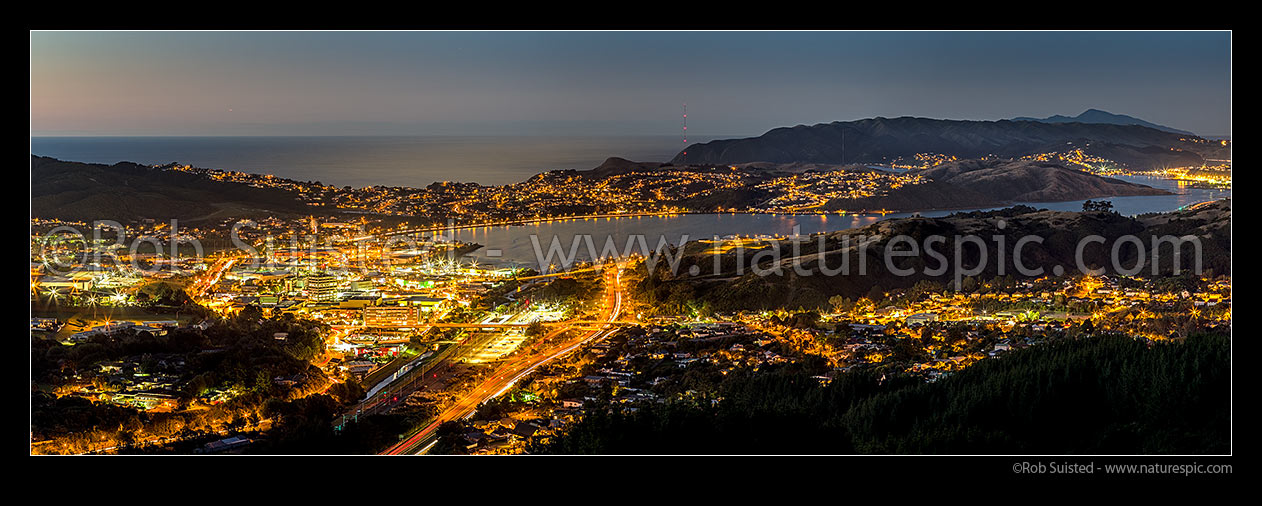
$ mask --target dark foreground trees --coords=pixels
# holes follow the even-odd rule
[[[742,453],[835,454],[864,453],[931,454],[1212,454],[1230,451],[1229,336],[1197,335],[1180,342],[1149,344],[1119,336],[1057,342],[1016,352],[996,360],[986,360],[933,384],[868,371],[842,375],[826,386],[802,373],[763,373],[730,378],[709,395],[663,404],[639,404],[634,412],[615,406],[598,406],[563,435],[533,449],[538,453],[655,454],[723,454]]]

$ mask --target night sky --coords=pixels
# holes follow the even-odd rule
[[[1024,116],[1075,115],[1092,107],[1206,135],[1230,135],[1231,116],[1230,32],[278,32],[31,32],[31,135],[605,135],[678,134],[682,104],[687,103],[689,131],[698,136],[751,136],[775,127],[875,117],[914,116],[953,119],[997,119]]]

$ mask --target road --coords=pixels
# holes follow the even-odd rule
[[[503,336],[496,334],[475,333],[440,351],[394,380],[386,387],[359,403],[356,408],[347,413],[345,417],[365,416],[387,412],[405,401],[414,392],[444,385],[449,379],[450,374],[459,370],[457,364],[470,361],[475,355]],[[468,324],[473,329],[495,324]],[[368,385],[369,389],[376,385]],[[555,336],[558,332],[548,335]]]
[[[229,272],[232,266],[238,259],[234,257],[226,257],[218,260],[207,271],[204,275],[197,278],[191,285],[192,293],[188,293],[192,299],[199,301],[207,289],[215,285],[220,279],[224,273]]]
[[[571,352],[588,342],[603,337],[613,330],[611,323],[617,321],[622,309],[624,290],[621,277],[623,265],[619,262],[605,272],[606,290],[602,304],[604,316],[603,320],[610,323],[594,330],[586,331],[561,342],[553,343],[554,338],[561,335],[568,327],[556,330],[540,341],[540,346],[528,353],[511,357],[471,391],[442,412],[433,422],[382,453],[388,455],[420,454],[429,449],[437,440],[436,433],[438,427],[445,422],[466,418],[472,415],[481,404],[504,393],[517,381],[541,365]]]

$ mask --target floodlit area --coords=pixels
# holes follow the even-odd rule
[[[493,337],[481,348],[471,352],[467,362],[474,363],[481,363],[497,361],[517,350],[519,346],[529,338],[525,331],[527,327],[523,326],[516,326],[507,328],[491,333]],[[513,325],[526,325],[541,320],[540,316],[532,311],[523,311],[515,314],[499,316],[489,316],[479,323],[485,323]]]

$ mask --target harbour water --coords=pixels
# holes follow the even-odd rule
[[[675,245],[691,240],[720,238],[728,236],[790,236],[796,232],[803,235],[862,227],[884,219],[911,217],[913,213],[878,214],[777,215],[767,214],[687,214],[661,217],[655,216],[566,220],[511,226],[501,226],[456,230],[449,236],[461,241],[474,242],[485,246],[467,257],[478,262],[535,268],[569,257],[582,261],[591,259],[592,253],[603,256],[606,251],[641,252],[645,244],[651,252],[662,241]],[[1181,187],[1177,182],[1160,178],[1123,176],[1118,179],[1169,190],[1173,195],[1121,197],[1098,199],[1112,201],[1115,211],[1128,216],[1177,210],[1200,202],[1229,198],[1232,191]],[[1081,211],[1083,200],[1059,202],[1036,202],[1017,203],[1041,209],[1061,211]],[[927,217],[939,217],[954,213],[998,208],[926,211],[917,214]]]
[[[291,179],[361,187],[375,185],[422,187],[436,181],[472,181],[487,185],[519,182],[545,170],[594,168],[613,155],[637,161],[665,161],[679,151],[682,139],[672,136],[568,137],[545,136],[428,136],[420,137],[33,137],[31,153],[74,161],[110,164],[125,160],[143,164],[184,163],[200,167],[270,174]],[[555,240],[565,255],[578,239],[577,258],[590,258],[586,236],[591,238],[591,251],[602,252],[609,241],[618,252],[625,251],[630,240],[639,252],[637,238],[642,236],[651,250],[661,239],[675,245],[681,241],[736,235],[776,235],[807,234],[866,226],[882,219],[906,217],[911,213],[891,213],[883,215],[796,215],[705,214],[576,220],[458,230],[454,239],[479,243],[486,247],[469,256],[477,261],[538,267],[539,253],[547,253]],[[1172,191],[1172,195],[1107,198],[1118,213],[1130,216],[1147,213],[1172,211],[1200,202],[1230,197],[1232,191],[1191,188],[1162,178],[1124,176],[1119,179]],[[1038,208],[1065,211],[1081,210],[1082,200],[1062,202],[1020,203]],[[923,216],[943,216],[960,210],[921,212]],[[711,140],[704,137],[692,137],[693,143]]]

